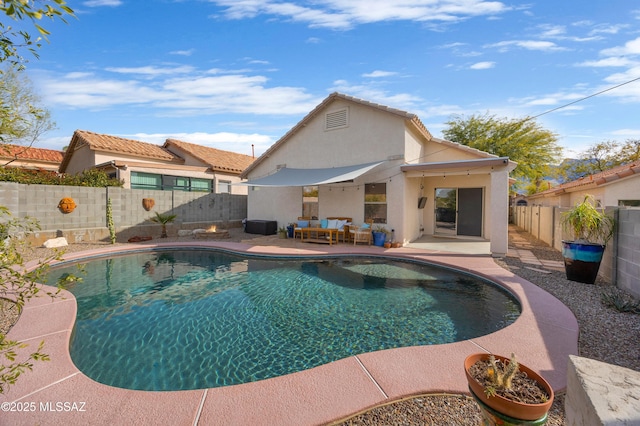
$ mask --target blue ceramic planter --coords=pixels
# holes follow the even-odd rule
[[[566,275],[568,280],[589,284],[593,284],[596,279],[605,248],[605,245],[590,243],[581,243],[570,241],[563,241],[562,244],[563,245],[562,252],[564,259]]]

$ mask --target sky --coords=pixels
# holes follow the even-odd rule
[[[69,144],[74,131],[80,129],[160,144],[172,138],[258,157],[333,91],[415,113],[434,136],[441,137],[448,120],[480,113],[515,119],[535,116],[538,124],[556,134],[564,157],[574,157],[598,141],[640,139],[640,2],[627,0],[560,1],[556,0],[497,1],[462,0],[66,0],[77,16],[66,23],[45,20],[41,24],[52,33],[39,51],[40,59],[30,58],[26,71],[42,104],[50,112],[57,129],[44,135],[34,146],[59,150]]]

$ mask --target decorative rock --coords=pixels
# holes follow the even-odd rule
[[[63,247],[68,246],[68,243],[65,237],[59,237],[51,239],[50,239],[44,242],[43,245],[46,248],[52,248]]]
[[[177,232],[178,237],[183,237],[192,235],[193,231],[189,230],[178,230],[178,234]]]

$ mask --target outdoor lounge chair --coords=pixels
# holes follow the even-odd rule
[[[356,246],[358,242],[367,242],[370,246],[372,242],[372,225],[373,221],[369,221],[361,226],[357,227],[354,226],[349,228],[350,236]]]

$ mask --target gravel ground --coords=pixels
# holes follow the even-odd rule
[[[621,313],[603,304],[600,297],[603,292],[625,294],[618,289],[598,280],[594,286],[568,281],[561,271],[540,272],[542,267],[522,263],[518,257],[508,256],[495,261],[501,266],[537,285],[555,296],[571,309],[580,325],[579,352],[581,356],[640,371],[640,316],[632,313]],[[344,426],[367,425],[470,425],[477,426],[481,421],[479,409],[470,397],[462,395],[431,394],[418,396],[380,406],[337,423]],[[526,233],[511,226],[508,246],[531,250],[538,259],[562,261],[561,254]],[[556,394],[547,425],[552,426],[564,426],[564,394]],[[230,229],[230,241],[252,242],[257,245],[274,243],[273,236],[268,237],[246,234],[240,229]],[[17,312],[3,309],[0,318],[0,331],[9,328],[17,317]],[[35,248],[24,256],[28,259],[38,259],[50,254],[51,250]],[[64,248],[67,253],[95,248],[95,244],[79,243]],[[191,238],[170,238],[161,240],[167,242]],[[279,240],[278,244],[287,244],[289,240]]]

